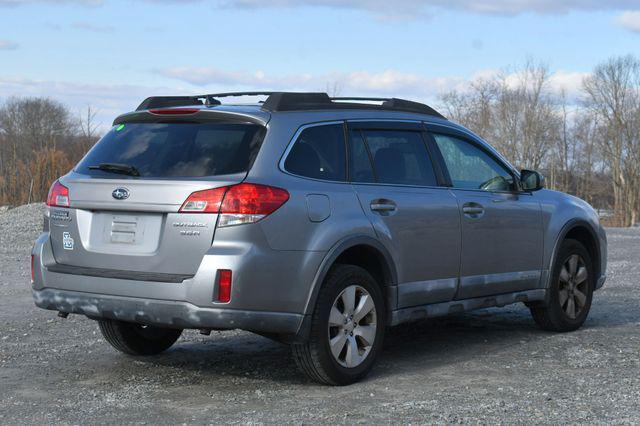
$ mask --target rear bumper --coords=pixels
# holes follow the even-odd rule
[[[257,332],[291,334],[297,334],[302,325],[304,315],[289,313],[236,310],[221,308],[202,308],[187,302],[167,301],[139,298],[104,295],[54,289],[33,290],[34,303],[40,308],[67,313],[82,314],[94,319],[112,319],[170,328],[229,329],[237,328]]]
[[[122,272],[57,264],[52,252],[50,236],[45,232],[37,240],[32,251],[34,276],[32,287],[35,304],[41,308],[68,313],[82,314],[95,319],[114,319],[164,327],[202,329],[242,329],[255,332],[299,336],[304,328],[305,310],[315,272],[324,256],[324,252],[278,251],[260,244],[228,243],[215,245],[204,255],[200,267],[192,277],[167,277],[167,274]],[[221,269],[233,270],[232,296],[230,303],[217,302],[217,272]]]

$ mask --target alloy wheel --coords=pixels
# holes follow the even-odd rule
[[[332,306],[329,317],[329,346],[334,359],[342,366],[348,368],[355,368],[364,361],[370,352],[377,334],[377,318],[375,306],[372,296],[362,287],[354,284],[346,287],[335,300]]]
[[[567,316],[572,319],[576,319],[585,307],[587,302],[588,282],[588,270],[584,261],[580,255],[576,254],[572,254],[566,260],[562,267],[559,277],[559,302],[561,307]]]

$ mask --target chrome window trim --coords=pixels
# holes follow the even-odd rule
[[[448,190],[452,187],[444,186],[432,186],[401,184],[388,183],[368,182],[345,182],[351,185],[357,185],[376,186],[395,187],[408,188],[425,189],[429,189]]]
[[[314,178],[300,175],[287,171],[285,167],[285,163],[289,154],[300,135],[304,130],[313,127],[333,125],[344,125],[353,122],[379,122],[402,123],[423,124],[426,131],[431,132],[426,126],[439,126],[463,133],[477,142],[482,144],[485,149],[489,150],[504,167],[514,173],[515,177],[519,179],[520,175],[518,171],[497,151],[489,144],[481,138],[465,128],[448,125],[444,123],[427,121],[426,120],[410,119],[359,118],[357,119],[347,119],[315,122],[302,125],[298,128],[289,142],[278,164],[279,170],[288,175],[303,179],[306,179],[318,182],[323,182],[339,184],[362,185],[377,185],[394,187],[413,188],[446,189],[450,189],[476,191],[486,194],[491,192],[506,194],[521,193],[520,191],[516,192],[508,191],[489,191],[477,189],[466,189],[443,186],[428,186],[371,182],[364,182],[340,181]],[[345,144],[349,142],[345,139]]]

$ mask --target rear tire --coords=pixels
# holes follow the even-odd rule
[[[383,294],[379,285],[367,271],[357,266],[349,265],[337,265],[331,269],[321,288],[313,315],[309,340],[305,343],[292,345],[293,356],[300,370],[313,380],[322,384],[335,385],[346,385],[359,381],[369,373],[382,347],[386,322],[386,314]]]
[[[99,320],[98,322],[102,335],[109,344],[119,351],[129,355],[140,356],[156,355],[171,347],[180,337],[182,330],[176,329],[170,329],[151,326],[145,326],[138,324],[112,320]]]
[[[588,315],[592,300],[595,282],[594,268],[589,253],[581,243],[575,240],[567,239],[561,245],[556,260],[548,292],[547,304],[543,306],[531,306],[530,310],[534,320],[540,328],[551,331],[562,332],[574,331],[582,326]]]

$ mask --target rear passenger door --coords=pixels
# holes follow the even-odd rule
[[[530,193],[519,191],[515,175],[506,164],[478,141],[463,133],[444,126],[429,126],[450,184],[452,192],[458,200],[462,225],[462,245],[460,286],[456,299],[465,299],[538,288],[541,274],[543,241],[541,207]]]
[[[461,248],[460,233],[460,221],[456,199],[443,184],[443,176],[438,165],[432,160],[431,149],[421,123],[355,121],[348,122],[349,150],[348,172],[350,180],[357,194],[363,210],[370,220],[378,237],[388,248],[395,260],[398,272],[398,308],[415,306],[452,300],[456,292]]]

